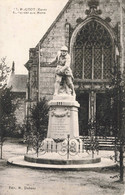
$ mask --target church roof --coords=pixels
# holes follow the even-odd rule
[[[26,92],[26,88],[27,80],[28,76],[26,75],[16,74],[12,73],[10,76],[9,82],[8,83],[8,87],[12,87],[11,91],[14,92]]]

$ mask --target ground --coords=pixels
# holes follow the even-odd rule
[[[0,160],[0,195],[57,195],[97,195],[95,194],[102,195],[124,195],[125,189],[125,184],[118,182],[118,177],[119,173],[118,169],[108,170],[104,169],[98,172],[86,171],[75,172],[69,171],[61,171],[41,170],[37,170],[28,168],[24,168],[8,165],[7,164],[7,159],[19,155],[24,155],[26,151],[26,146],[20,142],[16,139],[12,139],[5,142],[3,149],[3,160]],[[113,153],[107,151],[102,154],[106,157]]]

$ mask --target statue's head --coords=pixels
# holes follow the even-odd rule
[[[65,56],[66,54],[67,56],[68,50],[67,46],[62,46],[61,50],[59,51],[61,51],[61,55]]]

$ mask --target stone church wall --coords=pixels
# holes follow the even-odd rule
[[[70,24],[70,35],[69,40],[71,37],[73,32],[79,24],[78,20],[80,17],[83,21],[84,20],[88,17],[85,13],[89,8],[87,4],[88,0],[72,0],[74,1],[69,1],[69,2],[66,7],[57,18],[47,32],[40,41],[41,43],[42,54],[40,58],[41,65],[40,76],[40,95],[41,97],[45,96],[49,99],[51,99],[53,93],[54,79],[54,75],[55,65],[51,67],[50,64],[55,57],[62,46],[66,44],[66,29],[65,25],[66,23]],[[114,31],[116,35],[117,40],[119,49],[120,51],[120,23],[121,19],[120,6],[119,0],[101,0],[99,1],[100,3],[98,9],[102,10],[102,14],[98,16],[106,21]],[[33,90],[32,84],[32,80],[36,77],[32,76],[33,75],[33,71],[35,71],[37,76],[38,55],[38,51],[36,56],[36,53],[34,58],[33,56],[33,59],[37,61],[35,64],[35,61],[31,70],[31,85],[32,95],[31,99],[36,99],[36,88],[35,86]],[[124,41],[123,48],[125,48],[125,14],[125,13],[123,9],[123,32],[124,36],[122,40]],[[125,2],[123,2],[123,7],[125,7]],[[125,49],[124,50],[124,57],[125,55]]]
[[[87,16],[85,15],[85,11],[90,8],[87,5],[87,1],[83,0],[72,0],[67,7],[60,17],[57,19],[56,23],[54,23],[52,28],[48,33],[43,41],[41,45],[42,51],[41,63],[45,63],[43,65],[47,67],[41,67],[40,80],[40,86],[41,96],[46,95],[50,97],[53,91],[54,79],[54,68],[47,68],[48,64],[52,61],[63,44],[64,46],[65,44],[65,25],[67,21],[70,24],[72,32],[78,26],[77,19],[80,18],[84,20]],[[100,0],[100,3],[99,8],[102,12],[102,14],[98,17],[100,17],[104,20],[109,21],[109,17],[110,18],[111,22],[108,22],[111,27],[113,28],[116,33],[116,36],[118,40],[118,41],[120,45],[120,5],[118,1],[119,0]],[[125,25],[124,24],[123,31],[125,27]]]
[[[71,24],[71,28],[73,29],[78,25],[76,21],[79,18],[85,19],[87,17],[85,14],[85,10],[88,9],[89,9],[87,5],[86,1],[82,0],[73,0],[66,9],[62,15],[57,21],[54,25],[50,32],[48,34],[42,44],[42,56],[41,61],[47,63],[47,62],[51,62],[62,45],[65,45],[65,27],[66,21]],[[120,20],[120,9],[118,0],[109,0],[103,1],[105,0],[100,0],[100,4],[99,9],[103,10],[102,11],[102,14],[99,16],[103,19],[110,17],[111,20],[110,25],[114,28]]]
[[[23,94],[19,94],[17,95],[16,93],[16,97],[15,102],[17,103],[17,107],[15,111],[16,121],[17,119],[16,123],[19,125],[22,125],[24,123],[25,115],[25,102],[26,98],[24,93],[24,96]]]
[[[46,96],[48,98],[46,99],[51,99],[54,91],[54,84],[55,76],[54,71],[55,73],[55,68],[51,67],[41,67],[40,74],[40,97]]]

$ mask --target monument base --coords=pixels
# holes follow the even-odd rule
[[[49,121],[47,138],[60,139],[66,139],[69,134],[70,138],[74,138],[79,137],[79,133],[78,116],[78,111],[79,103],[76,101],[74,96],[66,95],[62,94],[64,95],[57,95],[52,98],[54,99],[49,102],[50,109],[49,112]]]
[[[49,154],[51,153],[47,153],[42,156],[38,157],[31,155],[26,155],[24,156],[24,160],[29,162],[42,164],[61,165],[72,165],[89,164],[97,163],[101,162],[101,158],[99,157],[91,158],[91,156],[89,155],[82,154],[81,156],[79,155],[74,156],[76,157],[70,156],[70,157],[68,160],[66,156],[64,157],[63,155],[63,157],[57,153]]]
[[[101,158],[101,161],[97,163],[76,164],[46,164],[36,163],[36,158],[31,162],[25,160],[23,159],[27,157],[21,156],[17,156],[19,157],[15,157],[8,159],[7,163],[13,165],[23,167],[33,168],[38,169],[55,170],[60,171],[58,170],[63,171],[98,171],[105,168],[111,168],[111,169],[117,166],[118,166],[118,164],[113,162],[111,159],[105,158]]]

